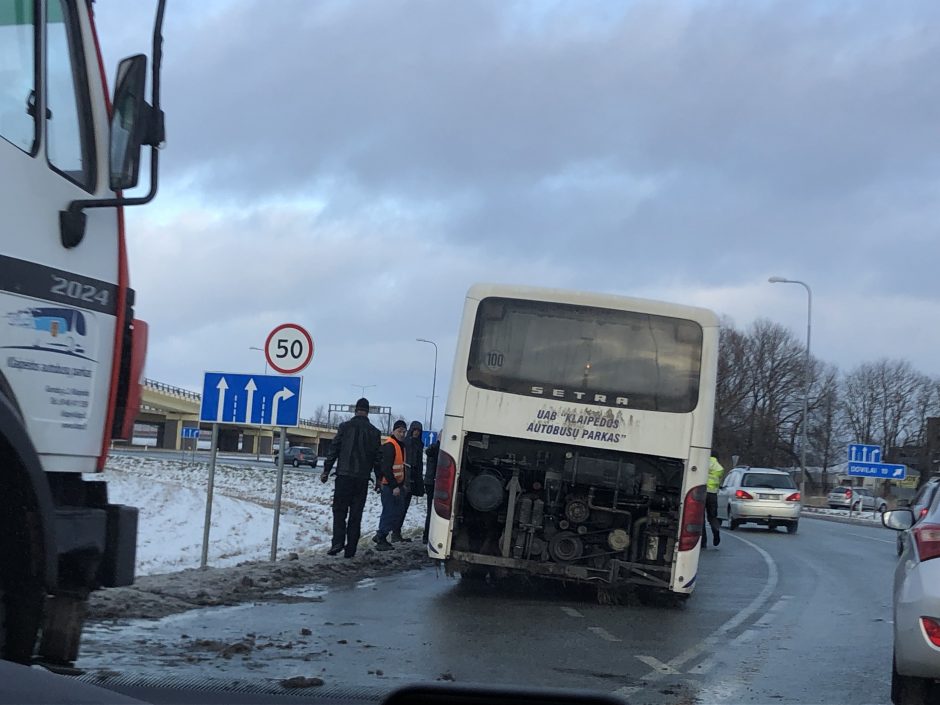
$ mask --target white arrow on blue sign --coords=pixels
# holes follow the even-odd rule
[[[200,434],[200,429],[196,427],[183,427],[181,430],[181,437],[185,439],[188,438],[199,438]]]
[[[858,444],[848,444],[848,460],[851,464],[853,462],[870,463],[880,463],[882,450],[880,445]]]
[[[422,441],[424,446],[427,447],[431,445],[438,440],[438,432],[434,431],[422,431]]]
[[[261,425],[293,427],[298,425],[300,404],[301,376],[251,375],[231,373],[206,372],[204,378],[200,416],[200,422],[246,425]]]
[[[852,476],[873,477],[883,479],[898,480],[902,480],[906,478],[906,466],[902,464],[893,464],[869,462],[848,462],[848,475]]]

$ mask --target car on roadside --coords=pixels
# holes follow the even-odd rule
[[[919,521],[909,507],[886,512],[881,516],[885,526],[900,532],[904,545],[894,574],[893,621],[894,645],[891,696],[894,705],[921,705],[940,702],[940,493],[934,492],[932,501],[923,517]]]
[[[766,525],[770,531],[784,525],[790,534],[797,533],[801,507],[801,495],[793,479],[787,472],[771,468],[739,467],[733,469],[725,478],[719,490],[717,500],[717,512],[719,520],[727,520],[732,531],[742,524],[753,523]]]
[[[907,507],[912,511],[913,517],[913,525],[916,525],[927,513],[940,485],[940,477],[934,477],[927,481],[917,492]],[[899,532],[897,536],[897,552],[899,556],[902,553],[904,548],[904,532]]]
[[[292,446],[285,451],[284,460],[285,465],[289,464],[296,468],[302,465],[308,465],[312,468],[316,468],[318,463],[318,459],[316,451],[312,448],[300,446]]]
[[[870,489],[862,487],[854,487],[840,486],[833,489],[827,497],[827,503],[831,509],[847,509],[851,511],[876,511],[881,513],[887,510],[887,502],[884,498],[875,496]]]

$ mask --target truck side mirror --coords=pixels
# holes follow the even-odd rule
[[[119,64],[115,86],[110,131],[110,188],[115,191],[132,188],[138,183],[142,144],[145,143],[149,129],[151,109],[145,100],[147,60],[145,55],[139,54],[124,59]]]

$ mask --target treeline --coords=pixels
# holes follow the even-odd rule
[[[721,329],[713,449],[721,459],[738,455],[740,463],[754,466],[787,467],[800,465],[804,379],[805,342],[780,324],[760,319],[743,331],[724,320]],[[835,365],[810,357],[807,465],[827,468],[844,461],[846,445],[851,442],[878,444],[888,453],[891,447],[923,445],[927,417],[940,415],[940,379],[919,372],[906,360],[884,358],[843,372]],[[882,459],[891,462],[890,454]]]

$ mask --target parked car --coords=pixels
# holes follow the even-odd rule
[[[733,469],[725,478],[719,490],[717,501],[719,519],[729,521],[731,531],[745,523],[765,524],[770,531],[779,526],[785,526],[790,534],[797,533],[801,508],[801,496],[791,476],[783,471],[767,468],[746,467]]]
[[[940,601],[940,492],[935,492],[927,511],[921,520],[917,522],[914,512],[907,508],[885,512],[881,518],[885,526],[899,531],[904,539],[904,545],[894,575],[893,625],[894,647],[891,695],[894,705],[917,705],[940,702]]]
[[[862,487],[849,487],[841,486],[833,489],[829,494],[827,500],[830,508],[837,509],[848,509],[854,511],[864,511],[869,510],[883,512],[887,509],[887,502],[884,498],[875,496],[870,489]]]
[[[934,477],[929,480],[920,488],[911,501],[908,508],[912,511],[913,517],[913,525],[917,525],[925,516],[934,498],[937,494],[937,490],[940,485],[940,477]],[[904,532],[899,532],[897,536],[897,552],[900,556],[903,551],[905,538]]]
[[[298,446],[292,446],[285,451],[284,460],[284,464],[289,464],[296,468],[302,465],[308,465],[312,468],[316,468],[318,463],[318,458],[315,450],[308,447]]]

